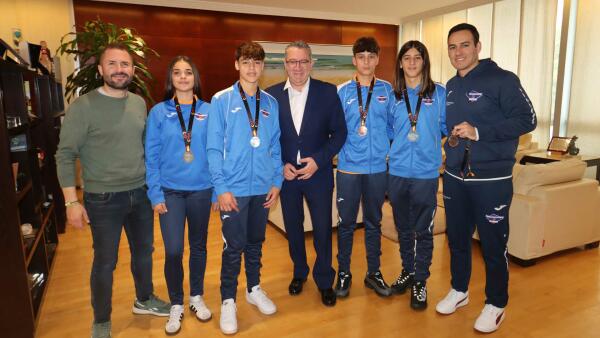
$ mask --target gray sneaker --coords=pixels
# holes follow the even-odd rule
[[[111,323],[109,320],[108,322],[98,323],[93,323],[92,330],[91,338],[111,338]]]
[[[169,316],[170,312],[171,304],[162,300],[155,296],[156,295],[151,294],[148,300],[144,301],[135,300],[132,310],[134,314],[145,314],[158,316],[163,317]]]

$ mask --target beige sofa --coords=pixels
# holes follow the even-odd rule
[[[600,208],[600,191],[597,180],[582,178],[587,164],[579,160],[574,159],[545,164],[523,165],[516,164],[513,175],[514,194],[509,216],[510,220],[510,233],[507,252],[525,266],[535,263],[535,259],[555,252],[580,246],[597,247],[600,236],[600,218],[597,213]]]

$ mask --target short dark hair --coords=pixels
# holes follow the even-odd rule
[[[244,42],[237,47],[235,51],[235,58],[237,62],[241,59],[248,59],[259,60],[261,61],[265,59],[265,52],[263,48],[259,43],[251,41],[247,41],[249,42]]]
[[[357,39],[353,45],[352,50],[354,55],[367,51],[368,52],[373,53],[378,55],[380,50],[380,48],[377,41],[374,37],[361,37]]]
[[[175,57],[170,63],[167,70],[167,75],[166,80],[164,100],[170,100],[175,94],[175,89],[173,85],[172,75],[174,66],[177,62],[181,61],[185,62],[189,64],[192,70],[194,81],[193,93],[199,98],[201,97],[201,93],[200,78],[198,70],[196,66],[192,60],[187,56],[181,55]]]
[[[123,51],[128,53],[133,61],[133,56],[128,47],[124,44],[120,42],[114,42],[107,44],[102,51],[99,57],[99,62],[101,63],[104,56],[106,52],[107,51],[111,49],[115,49]]]
[[[449,39],[450,35],[454,33],[459,31],[466,30],[470,31],[474,39],[474,43],[476,46],[479,41],[479,33],[476,27],[470,24],[466,23],[460,23],[451,28],[449,31],[447,39]]]
[[[412,40],[405,43],[401,48],[397,56],[395,69],[394,92],[397,99],[399,100],[403,97],[403,92],[406,88],[406,84],[404,71],[402,67],[402,57],[412,48],[416,49],[421,55],[423,62],[423,67],[421,75],[421,87],[420,94],[425,97],[431,97],[436,88],[434,83],[431,78],[430,71],[430,58],[426,46],[418,40]]]

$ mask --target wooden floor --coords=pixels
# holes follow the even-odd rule
[[[327,308],[322,305],[315,285],[310,279],[302,294],[294,297],[288,295],[287,289],[292,269],[285,236],[269,224],[263,251],[262,286],[277,305],[279,311],[271,316],[263,315],[245,301],[244,293],[245,277],[240,275],[238,293],[238,337],[462,337],[481,336],[473,330],[473,324],[484,303],[484,269],[478,248],[474,243],[474,262],[470,291],[470,304],[449,316],[437,315],[434,304],[449,291],[449,256],[446,238],[442,235],[435,236],[435,246],[430,278],[428,282],[429,307],[424,313],[410,310],[408,294],[382,299],[366,288],[361,281],[366,270],[363,229],[356,231],[352,268],[354,281],[349,298],[340,300],[335,308]],[[600,255],[598,249],[590,250],[572,250],[540,260],[536,266],[525,268],[510,264],[510,297],[506,321],[493,337],[600,337]],[[89,337],[92,320],[92,311],[90,303],[89,278],[92,256],[92,243],[89,228],[80,231],[68,228],[67,233],[61,236],[52,275],[42,308],[37,334],[39,338]],[[129,267],[129,253],[127,243],[123,234],[118,266],[115,272],[112,321],[113,337],[164,337],[165,318],[132,315],[131,310],[134,294],[133,283]],[[220,294],[219,289],[220,254],[222,243],[218,218],[213,214],[209,230],[207,271],[205,281],[205,299],[213,314],[213,320],[202,324],[186,311],[181,332],[177,337],[223,337],[219,329]],[[400,271],[400,262],[397,243],[384,238],[382,242],[382,271],[388,282],[392,282]],[[167,292],[163,273],[164,251],[157,221],[155,231],[154,279],[155,293],[167,300]],[[309,261],[315,260],[311,237],[307,236]],[[187,280],[184,289],[189,290]]]

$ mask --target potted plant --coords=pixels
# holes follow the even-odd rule
[[[159,56],[157,52],[147,46],[145,41],[130,28],[122,28],[111,23],[103,22],[100,18],[96,20],[86,21],[80,31],[67,33],[61,38],[61,42],[56,54],[65,55],[72,55],[79,63],[80,67],[67,77],[67,83],[65,87],[65,95],[68,102],[77,95],[82,95],[103,85],[103,80],[97,70],[100,55],[108,43],[119,42],[126,46],[134,57],[134,64],[135,72],[129,90],[140,95],[149,103],[154,103],[149,91],[147,83],[153,79],[152,75],[144,63],[150,53]]]

